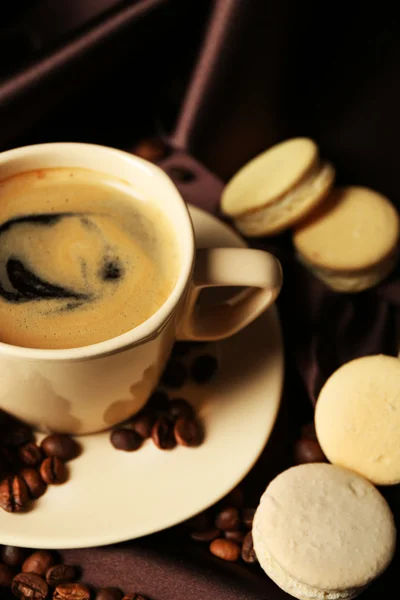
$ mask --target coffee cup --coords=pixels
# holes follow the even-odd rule
[[[274,302],[280,290],[282,279],[280,263],[271,254],[258,250],[238,248],[217,248],[196,250],[193,228],[187,207],[170,178],[158,167],[140,158],[116,149],[81,143],[48,143],[19,148],[0,153],[0,182],[19,174],[40,169],[76,168],[96,171],[125,181],[132,190],[132,195],[146,196],[167,219],[176,241],[179,255],[179,268],[174,286],[164,303],[146,320],[127,332],[93,344],[69,348],[33,348],[7,343],[2,340],[0,323],[0,408],[43,431],[85,434],[104,430],[126,419],[142,408],[158,382],[169,356],[173,343],[177,340],[211,341],[225,338],[237,332],[250,323]],[[202,305],[198,303],[200,292],[206,288],[223,288],[232,286],[248,288],[233,299]]]

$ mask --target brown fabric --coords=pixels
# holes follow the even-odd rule
[[[289,235],[270,240],[252,240],[254,246],[268,249],[281,259],[284,270],[284,286],[278,303],[285,336],[286,370],[285,392],[278,420],[264,453],[253,470],[245,479],[244,486],[248,504],[256,505],[259,497],[269,481],[278,473],[292,464],[293,442],[299,434],[302,424],[312,419],[312,407],[325,380],[340,364],[358,356],[378,352],[396,354],[399,327],[398,306],[400,299],[400,279],[398,271],[379,288],[354,296],[333,293],[308,273],[294,258]],[[243,564],[227,564],[211,556],[206,547],[194,544],[180,527],[166,532],[112,547],[66,551],[64,555],[67,562],[81,564],[84,570],[84,579],[96,585],[117,585],[128,591],[141,591],[155,600],[280,600],[289,597],[271,582],[258,566],[247,566]],[[163,165],[167,172],[171,166],[183,166],[192,170],[196,178],[191,183],[176,183],[184,197],[203,208],[216,212],[222,183],[191,158],[179,153],[168,158]],[[363,595],[364,600],[377,600],[387,595],[400,562],[398,557],[388,572]],[[400,515],[400,496],[399,485],[384,491],[399,521]]]

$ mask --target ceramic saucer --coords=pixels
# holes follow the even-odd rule
[[[272,430],[280,402],[283,379],[283,352],[277,310],[273,307],[254,323],[228,340],[214,344],[220,367],[213,382],[202,386],[188,385],[178,393],[188,398],[197,408],[205,427],[206,439],[201,447],[194,449],[179,447],[171,451],[160,451],[148,440],[138,452],[128,453],[117,451],[110,445],[108,432],[80,438],[83,449],[82,455],[70,463],[71,479],[61,487],[53,486],[35,504],[32,510],[23,514],[9,514],[0,510],[0,543],[34,548],[75,548],[110,544],[150,534],[181,522],[216,502],[233,488],[248,472],[259,456]],[[233,230],[204,211],[190,207],[198,247],[223,246],[239,247],[245,244]]]

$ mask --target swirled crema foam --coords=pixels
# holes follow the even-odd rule
[[[130,330],[145,321],[160,308],[170,294],[176,282],[179,269],[178,249],[172,228],[167,219],[151,200],[136,197],[129,184],[96,172],[80,169],[57,168],[26,172],[0,182],[0,341],[15,345],[41,349],[79,347],[106,340]]]

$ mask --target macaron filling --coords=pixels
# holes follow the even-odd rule
[[[350,588],[342,590],[323,590],[306,584],[298,580],[285,571],[273,557],[265,545],[265,541],[261,542],[260,538],[262,534],[258,532],[257,527],[253,527],[253,539],[257,540],[256,545],[257,557],[264,570],[267,574],[281,589],[295,597],[307,600],[350,600],[354,598],[364,591],[370,584],[359,587]],[[261,545],[263,550],[260,555],[260,549]]]
[[[391,254],[379,263],[365,269],[353,271],[348,271],[327,269],[316,265],[310,262],[303,256],[297,252],[297,259],[312,272],[318,278],[331,288],[337,291],[351,293],[356,293],[372,287],[384,280],[392,271],[397,264],[399,253],[397,249]]]
[[[301,181],[286,193],[279,197],[275,201],[260,208],[249,211],[237,217],[235,222],[239,230],[248,235],[262,235],[267,231],[276,233],[306,216],[309,212],[330,189],[333,183],[335,172],[333,167],[330,163],[324,162],[314,167]]]

